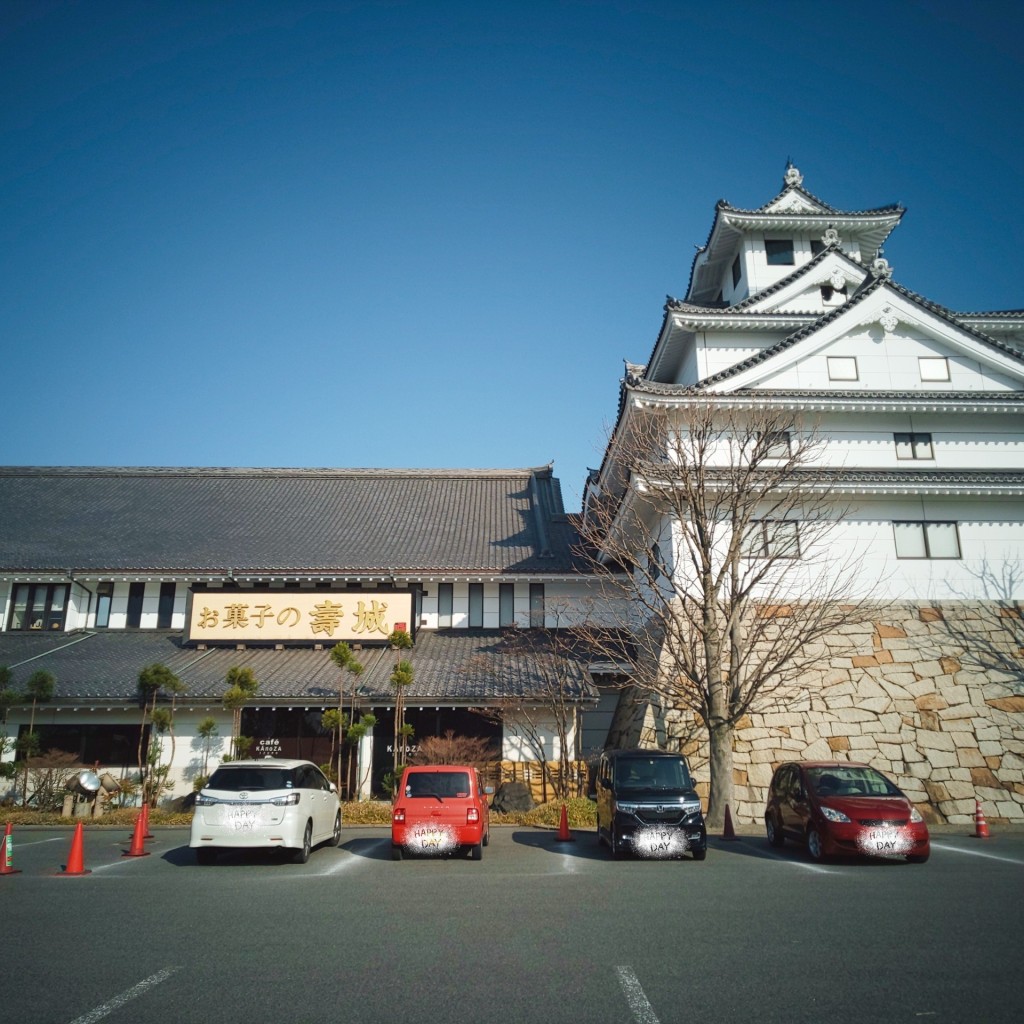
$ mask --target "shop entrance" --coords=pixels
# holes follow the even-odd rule
[[[494,760],[499,760],[501,755],[503,731],[500,723],[491,721],[467,709],[440,708],[420,709],[407,707],[404,720],[415,729],[408,746],[411,752],[415,753],[419,742],[429,736],[442,736],[450,729],[456,737],[480,737],[488,740],[492,750]],[[373,768],[371,784],[374,796],[388,796],[384,784],[385,777],[393,768],[394,710],[373,709],[378,722],[373,728]]]

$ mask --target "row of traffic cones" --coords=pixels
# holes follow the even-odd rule
[[[75,827],[67,863],[60,874],[70,876],[86,875],[92,872],[84,867],[84,828],[82,822],[78,822]],[[137,857],[150,855],[144,847],[144,839],[152,839],[148,824],[148,805],[144,805],[136,820],[129,850],[122,855],[126,857]],[[13,867],[13,830],[12,823],[8,822],[0,846],[0,875],[18,874],[22,871]]]

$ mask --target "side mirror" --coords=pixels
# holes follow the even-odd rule
[[[335,794],[337,794],[338,790],[337,786],[334,782],[330,782],[330,791]]]

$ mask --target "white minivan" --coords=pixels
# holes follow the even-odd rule
[[[341,839],[341,807],[336,787],[317,766],[308,761],[266,758],[226,762],[217,768],[196,798],[189,846],[195,850],[199,864],[213,864],[219,850],[278,847],[295,850],[293,860],[305,864],[313,846],[328,841],[336,847]]]

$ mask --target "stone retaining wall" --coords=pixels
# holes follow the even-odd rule
[[[1024,822],[1024,641],[1019,614],[993,604],[907,605],[863,624],[847,626],[822,646],[821,668],[800,682],[802,686],[741,720],[735,734],[733,817],[740,821],[760,821],[773,769],[784,760],[850,760],[866,762],[891,776],[932,823],[970,824],[978,798],[989,821]],[[656,718],[650,702],[622,701],[614,730],[618,745],[664,746],[685,751],[697,776],[706,778],[707,749],[693,713],[669,710]],[[707,781],[700,787],[706,800]]]

